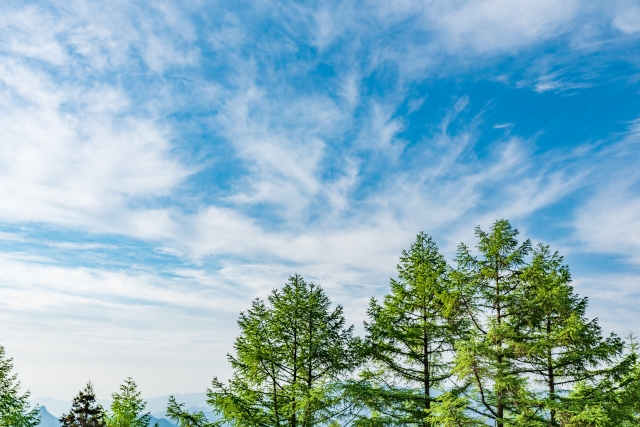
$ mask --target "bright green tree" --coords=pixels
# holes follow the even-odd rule
[[[0,345],[0,427],[30,427],[37,426],[40,422],[38,407],[30,408],[28,403],[29,393],[28,391],[20,395],[20,384],[17,380],[17,374],[12,374],[13,366],[13,359],[5,357],[5,351],[4,347]]]
[[[509,425],[534,425],[535,408],[530,405],[531,394],[527,386],[527,378],[521,371],[518,363],[517,344],[518,333],[514,326],[519,315],[518,308],[523,283],[522,276],[531,247],[529,239],[519,245],[517,238],[518,232],[505,220],[497,220],[487,233],[477,226],[475,232],[478,242],[475,255],[464,243],[459,246],[456,260],[458,266],[451,278],[459,290],[464,311],[471,325],[470,332],[465,339],[456,343],[455,372],[465,388],[468,401],[468,410],[485,420],[493,420],[497,427]]]
[[[587,298],[581,298],[572,291],[570,270],[564,263],[563,257],[556,252],[551,252],[548,246],[540,244],[533,252],[532,262],[523,270],[522,278],[525,285],[521,288],[522,294],[517,302],[519,314],[515,319],[520,338],[514,341],[522,360],[522,371],[534,378],[546,390],[542,393],[541,406],[546,409],[542,414],[545,424],[554,427],[560,426],[560,421],[557,417],[557,411],[562,409],[567,401],[565,397],[577,383],[591,383],[609,375],[609,368],[622,354],[625,344],[614,334],[604,340],[597,319],[586,319]]]
[[[205,414],[201,411],[191,413],[182,408],[186,405],[177,403],[174,396],[170,396],[169,399],[166,413],[167,417],[177,422],[177,427],[214,427],[216,424],[209,422]]]
[[[109,415],[107,413],[106,421],[107,427],[149,427],[151,416],[149,412],[143,413],[147,403],[141,398],[141,394],[137,389],[137,383],[129,376],[120,387],[120,393],[112,393],[112,402]]]
[[[433,424],[428,419],[435,398],[434,392],[442,393],[446,380],[452,376],[450,362],[455,340],[463,334],[463,325],[458,316],[459,312],[456,295],[451,290],[448,278],[448,266],[432,238],[420,232],[409,250],[403,250],[397,269],[399,278],[391,280],[390,293],[385,296],[381,304],[372,298],[368,311],[370,321],[364,325],[368,334],[366,347],[370,363],[362,374],[362,381],[355,384],[360,387],[359,398],[366,402],[372,414],[359,420],[358,425],[388,425],[427,426]]]
[[[562,399],[562,404],[558,410],[557,418],[561,427],[635,427],[640,425],[640,363],[638,359],[638,348],[633,335],[629,335],[629,352],[622,357],[620,361],[604,371],[604,374],[595,379],[592,377],[576,385],[566,398]]]
[[[330,300],[319,286],[306,282],[298,275],[291,277],[282,290],[274,290],[265,302],[259,299],[254,301],[250,309],[241,314],[238,322],[240,334],[235,343],[235,355],[228,355],[233,371],[233,375],[227,386],[215,378],[208,393],[209,403],[222,418],[217,424],[247,427],[274,426],[304,427],[337,425],[350,411],[344,396],[343,384],[345,379],[358,364],[359,342],[353,336],[353,327],[346,327],[342,307],[338,306],[332,310]]]
[[[106,427],[105,414],[103,407],[97,403],[95,393],[93,389],[93,384],[89,381],[85,387],[85,389],[80,391],[77,396],[73,398],[72,407],[68,414],[63,414],[59,421],[62,427]]]

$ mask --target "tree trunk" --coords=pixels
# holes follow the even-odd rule
[[[555,382],[553,361],[551,351],[551,349],[548,349],[547,358],[548,377],[549,393],[549,397],[554,403],[556,399],[555,388]],[[550,415],[550,422],[551,426],[555,427],[558,425],[556,421],[556,410],[551,408]],[[551,334],[551,321],[548,317],[547,322],[547,339]]]
[[[423,315],[423,359],[424,390],[425,404],[425,415],[427,415],[431,409],[430,388],[429,349],[429,342],[427,333],[426,328],[426,312]],[[422,423],[426,426],[429,425],[426,423]]]

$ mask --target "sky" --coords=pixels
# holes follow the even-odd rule
[[[640,2],[621,0],[502,0],[204,1],[4,1],[0,24],[0,343],[13,360],[24,390],[69,401],[90,379],[103,400],[129,375],[136,380],[144,397],[205,391],[214,376],[230,377],[226,354],[232,350],[238,313],[297,273],[322,286],[335,304],[343,304],[348,322],[361,334],[369,298],[384,296],[400,255],[422,230],[432,236],[451,263],[458,243],[475,244],[474,227],[488,228],[496,219],[508,218],[523,238],[546,243],[566,257],[577,294],[589,297],[589,317],[597,317],[605,333],[640,332]]]

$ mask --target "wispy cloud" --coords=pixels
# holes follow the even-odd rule
[[[640,172],[637,166],[640,159],[640,120],[630,124],[628,134],[615,144],[602,150],[596,158],[597,165],[592,178],[594,182],[593,191],[576,213],[575,224],[577,238],[589,246],[589,251],[616,254],[640,266],[640,198],[637,191],[640,180]]]

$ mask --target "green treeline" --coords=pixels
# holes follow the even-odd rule
[[[241,331],[228,358],[234,373],[227,383],[214,378],[208,393],[208,403],[220,419],[208,420],[203,413],[189,413],[172,396],[166,414],[181,427],[277,427],[345,426],[364,427],[401,426],[430,427],[496,426],[501,427],[623,427],[640,426],[640,365],[633,335],[625,342],[614,334],[604,337],[596,319],[586,318],[587,299],[577,295],[572,288],[570,272],[562,257],[547,246],[517,241],[518,232],[506,220],[498,220],[487,232],[477,227],[474,250],[461,243],[453,265],[448,264],[431,237],[420,232],[412,246],[401,253],[397,277],[391,280],[389,292],[382,300],[370,299],[364,337],[355,337],[353,328],[346,325],[342,306],[333,307],[323,289],[295,274],[282,289],[274,290],[266,300],[256,299],[237,321]],[[144,427],[150,423],[134,381],[129,378],[114,397],[111,409],[105,413],[96,403],[90,383],[74,400],[72,411],[61,419],[64,427]],[[17,412],[33,422],[34,412],[27,409],[25,398],[15,398]],[[0,407],[0,426],[36,424],[2,424],[6,406]],[[8,378],[10,367],[0,373]]]

